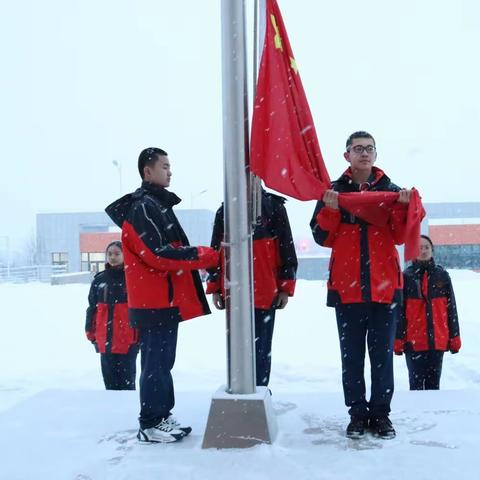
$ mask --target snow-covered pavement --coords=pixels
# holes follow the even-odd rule
[[[193,434],[176,445],[138,445],[134,440],[138,410],[138,392],[108,392],[103,390],[98,358],[83,333],[88,285],[51,286],[42,284],[0,285],[0,299],[3,309],[0,345],[0,423],[3,434],[0,441],[0,479],[55,479],[82,480],[166,478],[170,476],[203,480],[220,478],[329,479],[395,478],[413,476],[417,479],[478,479],[477,453],[480,422],[480,320],[476,312],[476,296],[480,290],[480,275],[472,272],[451,271],[457,299],[463,347],[458,355],[445,355],[441,392],[409,392],[404,357],[395,357],[396,392],[394,396],[392,418],[398,434],[395,440],[381,441],[370,436],[357,442],[345,438],[343,433],[348,419],[341,392],[339,348],[333,310],[325,307],[325,286],[323,282],[298,281],[296,296],[283,312],[278,313],[275,327],[271,389],[280,432],[274,444],[233,451],[204,451],[200,447],[212,393],[225,381],[225,339],[223,315],[219,311],[208,317],[185,322],[180,328],[178,352],[174,374],[177,396],[175,415],[193,426]]]

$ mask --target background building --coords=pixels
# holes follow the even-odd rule
[[[105,213],[101,212],[89,213],[54,213],[37,215],[37,253],[38,263],[42,265],[67,265],[69,272],[86,271],[98,271],[103,269],[106,245],[114,240],[120,239],[120,230]],[[447,268],[459,268],[480,270],[480,202],[473,203],[447,203],[425,204],[427,215],[422,225],[422,231],[431,237],[435,245],[435,257],[437,262]],[[298,278],[307,279],[326,279],[330,254],[330,250],[316,245],[311,235],[295,239],[299,265]],[[175,211],[192,245],[210,245],[215,212],[206,209],[180,209]]]
[[[67,265],[67,271],[71,272],[86,271],[102,271],[105,260],[105,248],[111,241],[120,239],[120,230],[104,212],[85,212],[83,213],[58,213],[38,214],[36,235],[38,262],[44,265]],[[192,245],[210,245],[211,233],[213,226],[214,212],[204,209],[179,210],[175,211]]]
[[[437,263],[447,268],[480,270],[480,202],[470,202],[466,203],[425,203],[426,216],[422,224],[422,233],[429,235],[435,245],[435,258]],[[328,268],[330,253],[330,249],[324,248],[316,244],[311,236],[295,237],[296,248],[299,261],[299,267],[298,278],[311,279],[328,279]],[[403,261],[403,247],[399,248],[401,258]]]
[[[435,246],[435,258],[438,263],[446,268],[452,268],[480,270],[480,203],[439,203],[426,205],[427,215],[427,231]]]

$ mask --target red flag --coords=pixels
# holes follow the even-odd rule
[[[421,201],[419,193],[416,189],[412,189],[412,193],[408,207],[406,228],[404,257],[406,261],[414,260],[419,256],[420,250],[420,226],[421,222],[425,216],[426,212]]]
[[[279,8],[276,0],[266,0],[266,32],[256,91],[252,123],[250,166],[252,171],[264,181],[267,186],[286,195],[302,200],[319,200],[331,185],[330,178],[322,156],[313,120]],[[392,207],[398,198],[398,193],[388,192],[362,192],[339,195],[339,203],[341,207],[358,217],[372,224],[383,225],[388,221]],[[425,213],[418,193],[414,191],[408,209],[407,217],[405,259],[409,260],[418,257],[420,223]]]
[[[391,209],[398,204],[399,193],[386,191],[370,192],[366,191],[364,192],[341,193],[338,198],[340,206],[349,212],[369,223],[378,226],[382,226],[386,225],[390,217]],[[413,260],[419,256],[420,233],[420,224],[425,215],[425,211],[418,191],[413,187],[409,204],[399,204],[407,210],[407,215],[405,233],[405,244],[404,257],[406,261]]]
[[[322,198],[324,191],[330,187],[330,179],[323,160],[313,120],[284,25],[276,0],[266,0],[266,33],[257,86],[252,123],[251,152],[250,165],[253,172],[264,180],[268,187],[300,200],[313,200]]]

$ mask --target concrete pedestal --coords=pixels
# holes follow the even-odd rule
[[[273,410],[270,392],[267,387],[257,387],[256,393],[247,395],[226,393],[224,385],[214,393],[212,400],[202,448],[248,448],[261,443],[272,444],[277,432],[276,418]]]

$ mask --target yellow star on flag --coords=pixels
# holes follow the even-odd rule
[[[290,57],[290,65],[293,70],[297,75],[298,73],[298,68],[296,62],[296,60],[294,58]]]
[[[282,42],[279,30],[276,21],[275,17],[272,13],[270,16],[273,27],[275,31],[275,35],[274,39],[275,47],[283,52],[283,49]]]

